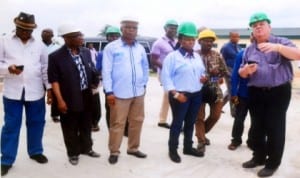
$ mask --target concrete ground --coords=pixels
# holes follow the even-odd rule
[[[207,136],[211,141],[211,145],[207,147],[205,157],[201,158],[182,155],[182,136],[180,140],[179,152],[182,158],[182,162],[178,164],[171,162],[168,156],[168,149],[167,145],[168,135],[168,130],[157,126],[162,90],[156,78],[150,77],[145,100],[145,108],[146,112],[145,121],[143,127],[140,150],[148,154],[147,159],[139,159],[126,154],[126,146],[127,138],[124,137],[121,149],[121,153],[118,163],[112,166],[108,162],[109,151],[107,146],[108,140],[108,132],[104,116],[105,114],[104,106],[102,106],[103,116],[100,122],[101,131],[93,133],[94,146],[93,149],[101,154],[101,158],[90,158],[86,156],[80,156],[79,164],[73,167],[68,161],[62,137],[60,125],[51,121],[49,111],[49,105],[47,108],[47,115],[44,136],[44,145],[45,153],[49,160],[49,164],[41,165],[28,158],[26,148],[26,134],[25,123],[23,122],[17,159],[9,172],[5,177],[10,178],[95,178],[101,177],[106,178],[203,178],[255,178],[257,171],[263,167],[245,170],[240,165],[251,158],[251,151],[246,147],[245,143],[235,151],[228,150],[227,147],[230,142],[231,136],[231,131],[233,120],[230,115],[228,104],[224,108],[224,113],[217,124]],[[282,164],[274,175],[274,178],[300,178],[300,139],[299,135],[300,131],[299,117],[300,113],[300,73],[299,70],[293,83],[293,95],[287,115],[286,144]],[[0,107],[0,125],[3,125],[3,114],[2,93],[0,93],[1,102]],[[249,118],[246,119],[245,126],[245,132],[249,129]],[[103,96],[101,92],[102,105],[104,103]],[[245,133],[242,140],[247,139]],[[171,116],[169,116],[168,123],[171,119]]]

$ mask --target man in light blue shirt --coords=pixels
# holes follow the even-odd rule
[[[106,95],[106,99],[109,105],[111,113],[110,117],[109,140],[109,148],[110,152],[109,163],[113,164],[117,163],[120,152],[120,148],[127,118],[129,123],[128,136],[128,143],[127,154],[135,156],[139,158],[146,158],[147,155],[138,150],[140,143],[141,130],[144,118],[144,97],[146,89],[146,85],[148,80],[149,65],[145,50],[135,39],[137,35],[138,21],[131,19],[125,19],[121,21],[122,37],[119,39],[110,43],[104,48],[103,55],[102,70],[103,84]]]

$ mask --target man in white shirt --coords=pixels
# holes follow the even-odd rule
[[[47,64],[48,60],[46,46],[39,40],[34,39],[31,34],[37,26],[35,23],[34,15],[20,12],[19,16],[14,19],[14,21],[16,28],[15,34],[9,35],[0,39],[0,74],[4,76],[3,94],[4,114],[4,124],[1,133],[1,174],[2,176],[6,175],[15,161],[18,148],[18,143],[22,119],[23,107],[25,107],[27,134],[27,151],[31,159],[35,160],[39,163],[47,163],[48,161],[47,157],[43,155],[43,149],[42,140],[45,122],[45,102],[44,98],[45,94],[45,90],[50,88],[47,76]],[[50,103],[51,97],[49,94],[46,102]]]
[[[53,30],[49,28],[46,28],[42,30],[41,36],[43,43],[47,46],[47,50],[48,54],[52,53],[53,52],[59,48],[60,48],[60,45],[57,44],[52,41],[53,35],[54,37]],[[59,118],[59,112],[57,106],[57,101],[55,97],[52,97],[51,109],[50,114],[53,121],[54,122],[56,123],[60,121]],[[53,93],[52,95],[54,96]]]

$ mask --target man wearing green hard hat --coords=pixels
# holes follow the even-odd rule
[[[253,137],[253,155],[252,159],[242,164],[243,168],[253,168],[260,165],[264,165],[264,168],[258,171],[257,175],[260,177],[265,177],[272,176],[273,174],[278,168],[280,166],[284,150],[285,140],[285,135],[286,115],[291,97],[291,82],[293,79],[292,60],[300,60],[300,51],[293,42],[286,38],[274,36],[271,32],[271,21],[268,16],[264,13],[259,12],[252,15],[249,21],[249,25],[252,29],[255,41],[250,46],[245,49],[242,65],[239,71],[240,76],[248,79],[249,101],[249,110],[252,117]]]
[[[153,43],[151,51],[151,62],[157,69],[158,77],[160,85],[161,83],[161,74],[162,64],[166,56],[171,52],[175,50],[175,48],[177,41],[176,39],[178,24],[175,20],[167,20],[164,26],[165,34],[164,36],[158,39]],[[158,126],[160,127],[169,129],[170,125],[167,123],[167,119],[169,108],[168,96],[168,92],[164,92],[162,100],[161,109],[160,107]]]
[[[204,155],[196,150],[198,149],[193,148],[193,143],[192,139],[196,117],[201,104],[201,93],[202,83],[201,81],[202,77],[205,73],[205,68],[201,58],[193,49],[197,35],[197,29],[194,23],[190,22],[183,22],[178,29],[178,36],[180,47],[167,55],[163,62],[162,75],[161,79],[164,88],[168,93],[169,97],[169,101],[171,108],[173,117],[170,130],[168,143],[169,149],[169,156],[172,161],[176,163],[180,163],[181,159],[177,151],[179,142],[179,136],[183,125],[184,140],[183,143],[183,154],[199,157]]]

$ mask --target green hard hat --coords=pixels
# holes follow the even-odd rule
[[[180,24],[178,28],[178,34],[179,34],[190,37],[197,37],[198,33],[197,34],[197,29],[194,23],[190,22],[184,22]]]
[[[166,21],[165,25],[163,26],[166,27],[170,25],[178,26],[178,25],[177,21],[176,21],[172,19],[173,20],[170,20]]]
[[[261,21],[267,21],[270,25],[271,21],[267,16],[265,13],[260,12],[258,13],[253,14],[250,18],[249,26],[251,27],[254,23]]]
[[[120,31],[119,28],[111,26],[110,26],[106,29],[105,34],[114,33],[122,34],[121,33]]]

